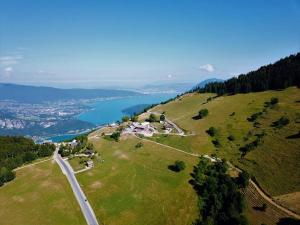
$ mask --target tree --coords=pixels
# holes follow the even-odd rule
[[[280,129],[281,128],[287,125],[287,123],[288,125],[290,121],[289,120],[286,116],[282,116],[280,119],[272,123],[272,126]]]
[[[177,160],[174,164],[169,166],[168,168],[173,171],[175,172],[179,172],[185,169],[186,166],[184,162],[182,161]]]
[[[216,135],[217,131],[218,130],[214,127],[210,127],[206,132],[211,136],[212,136],[212,137]]]
[[[198,114],[198,117],[201,119],[207,116],[209,112],[208,109],[201,109]]]
[[[216,225],[247,225],[248,223],[243,213],[245,207],[244,198],[238,187],[235,179],[230,177],[227,172],[228,164],[224,161],[212,163],[208,159],[201,157],[198,165],[194,167],[190,184],[192,184],[198,196],[199,215],[197,220],[192,224],[199,225],[205,225],[209,224]]]
[[[166,118],[164,114],[163,114],[161,115],[160,116],[160,121],[165,121],[165,117]]]
[[[298,75],[300,72],[300,53],[294,54],[296,55],[291,55],[272,64],[262,67],[255,71],[250,72],[246,74],[242,74],[237,77],[234,77],[223,82],[215,82],[206,84],[204,88],[197,87],[191,91],[196,92],[205,93],[203,92],[217,93],[218,95],[242,93],[255,92],[269,90],[283,89],[292,86],[300,86],[300,79]]]
[[[248,186],[249,182],[250,176],[246,171],[242,171],[237,178],[237,181],[236,181],[239,187],[242,188],[246,188]]]
[[[119,141],[120,136],[120,132],[115,132],[113,133],[109,136],[117,142]]]
[[[132,122],[138,122],[138,116],[136,115],[134,116],[132,116],[131,119]]]
[[[0,171],[0,186],[1,186],[6,182],[8,182],[14,179],[15,178],[15,174],[14,172],[10,170],[5,167],[2,167]]]
[[[138,142],[135,146],[135,148],[139,148],[143,147],[143,143],[142,142]]]
[[[155,114],[151,113],[148,120],[150,121],[148,122],[158,122],[159,120]]]
[[[274,97],[272,97],[270,102],[272,106],[273,105],[274,105],[278,103],[279,102],[278,98]]]
[[[264,213],[267,209],[267,204],[265,203],[264,202],[261,208],[263,212],[264,210]]]
[[[131,119],[126,115],[122,117],[122,122],[127,122]]]
[[[230,141],[234,141],[235,139],[234,134],[233,136],[232,134],[228,136],[228,140]]]

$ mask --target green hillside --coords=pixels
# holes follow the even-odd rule
[[[298,134],[300,130],[300,89],[293,87],[280,91],[270,91],[209,98],[215,95],[207,93],[205,94],[194,93],[183,96],[179,99],[164,105],[160,105],[150,110],[156,112],[165,113],[168,118],[175,122],[188,133],[195,134],[194,136],[182,137],[166,136],[154,137],[155,140],[164,143],[177,147],[188,152],[200,153],[215,154],[219,157],[228,159],[235,165],[247,171],[254,176],[263,189],[273,196],[299,191],[300,165],[300,139]],[[274,126],[274,122],[278,121],[281,117],[288,118],[289,124],[280,128],[280,126]],[[195,118],[200,109],[208,109],[209,113],[207,117],[200,119]],[[242,157],[242,149],[248,144],[253,145],[257,139],[256,146],[252,148]],[[211,137],[206,131],[211,127],[217,128],[215,136]],[[256,113],[260,114],[256,120],[251,122],[247,119]],[[279,102],[274,105],[270,105],[271,98],[278,98]],[[184,147],[182,143],[188,143]]]

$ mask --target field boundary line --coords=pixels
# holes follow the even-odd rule
[[[27,167],[33,166],[38,164],[43,163],[45,162],[53,159],[53,157],[51,157],[49,158],[44,160],[29,164],[27,164],[23,166],[15,168],[14,171],[17,171],[23,169]]]

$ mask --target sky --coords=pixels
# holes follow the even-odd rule
[[[94,88],[99,87],[131,87],[140,88],[147,84],[156,83],[196,83],[211,77],[226,79],[256,69],[260,66],[274,62],[281,58],[300,51],[300,0],[239,0],[219,0],[122,0],[1,0],[0,5],[0,82],[39,85],[69,88],[74,87]]]

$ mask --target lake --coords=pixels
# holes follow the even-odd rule
[[[167,100],[176,96],[176,93],[162,93],[158,94],[150,94],[137,96],[127,97],[115,99],[110,99],[94,102],[88,105],[91,109],[77,116],[77,119],[88,122],[92,123],[96,126],[105,125],[121,120],[121,118],[127,113],[121,112],[125,109],[134,106],[144,104],[156,104]],[[50,138],[51,141],[57,142],[73,138],[78,135],[67,134],[65,135],[55,136]]]

